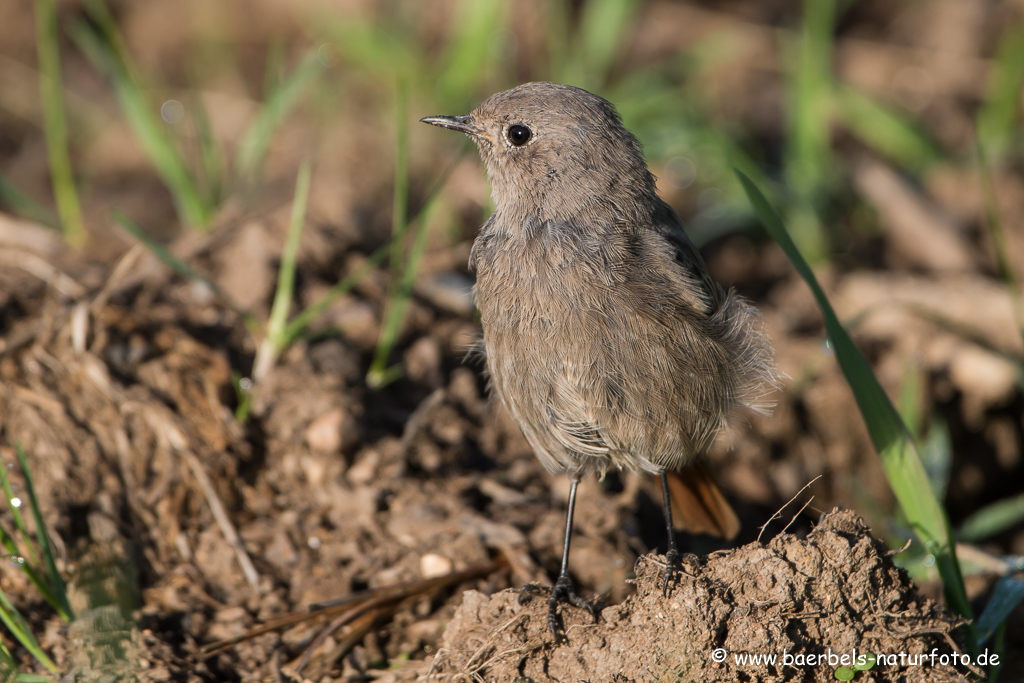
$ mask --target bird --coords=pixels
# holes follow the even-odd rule
[[[612,468],[650,473],[660,478],[668,541],[664,591],[668,592],[672,568],[679,556],[673,529],[673,510],[696,530],[732,537],[740,522],[703,464],[710,445],[739,409],[769,410],[767,397],[778,382],[773,350],[758,310],[732,290],[726,291],[712,279],[699,251],[685,233],[680,217],[659,195],[641,145],[608,100],[575,86],[535,81],[493,95],[467,115],[427,116],[420,121],[466,134],[476,143],[490,183],[494,209],[474,240],[469,266],[475,274],[474,297],[481,318],[483,350],[491,388],[547,470],[568,474],[570,485],[561,568],[548,602],[548,626],[558,642],[557,606],[564,601],[597,614],[575,591],[567,569],[577,487],[583,475],[603,476]]]

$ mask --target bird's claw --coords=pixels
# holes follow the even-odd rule
[[[562,574],[552,588],[549,600],[548,624],[557,644],[564,639],[564,634],[560,635],[558,628],[557,608],[560,601],[565,601],[580,609],[584,609],[589,612],[596,622],[598,617],[595,607],[585,600],[574,591],[568,575]]]
[[[666,566],[663,579],[663,596],[667,598],[670,594],[669,589],[670,584],[677,573],[677,569],[676,565],[680,556],[675,547],[670,547],[666,553]]]

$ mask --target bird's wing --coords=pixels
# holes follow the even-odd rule
[[[686,275],[700,283],[703,294],[709,305],[706,313],[710,313],[719,309],[724,299],[724,291],[712,278],[699,251],[684,231],[682,221],[673,209],[662,201],[661,206],[655,217],[655,228],[673,249],[676,263],[685,271]]]

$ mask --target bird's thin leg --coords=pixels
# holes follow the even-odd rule
[[[557,607],[560,600],[564,599],[579,608],[588,610],[596,621],[597,615],[592,605],[587,602],[573,591],[572,583],[568,573],[568,562],[576,493],[579,480],[575,476],[571,481],[571,486],[568,504],[564,544],[560,574],[552,590],[549,602],[548,625],[557,643],[560,639],[557,626]]]
[[[663,593],[667,597],[670,582],[675,570],[675,564],[679,556],[675,540],[675,536],[673,527],[671,503],[666,472],[662,469],[660,476],[663,499],[663,508],[666,525],[668,542],[666,556],[666,562],[667,564],[664,576]]]

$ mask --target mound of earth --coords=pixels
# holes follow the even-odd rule
[[[958,622],[944,607],[918,594],[904,571],[895,567],[885,548],[853,512],[833,510],[804,540],[784,533],[765,545],[755,543],[702,558],[686,557],[667,598],[663,592],[664,558],[650,555],[640,559],[636,568],[636,593],[621,604],[604,608],[596,624],[586,612],[567,606],[560,607],[567,640],[557,645],[547,626],[547,589],[506,590],[490,596],[469,590],[445,634],[428,678],[455,681],[619,681],[836,681],[944,681],[965,680],[966,668],[951,665],[961,655],[951,635]],[[863,655],[878,655],[873,666]]]

